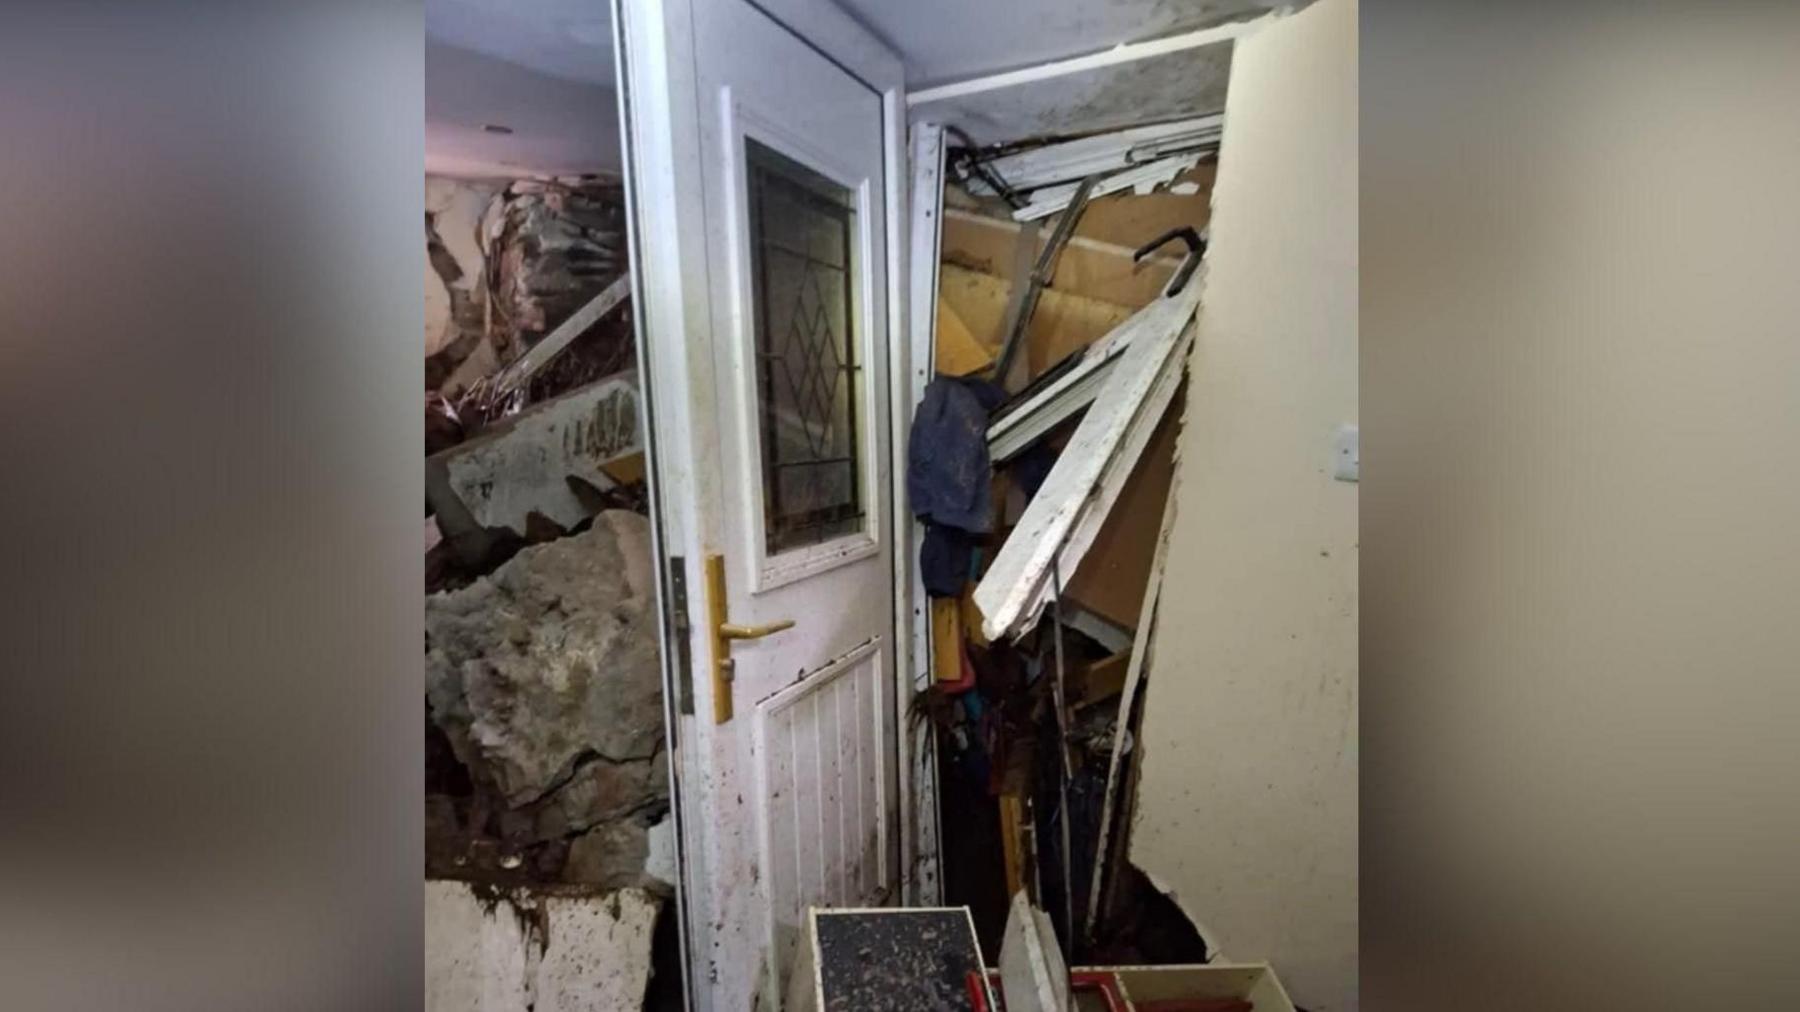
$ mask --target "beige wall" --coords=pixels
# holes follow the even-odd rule
[[[1227,957],[1270,960],[1300,1005],[1333,1012],[1357,1007],[1357,654],[1358,486],[1332,477],[1333,431],[1358,418],[1357,45],[1355,0],[1325,0],[1237,45],[1212,219],[1213,238],[1180,448],[1179,500],[1153,648],[1142,739],[1144,765],[1131,848],[1132,859],[1169,890]]]

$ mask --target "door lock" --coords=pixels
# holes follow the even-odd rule
[[[730,654],[730,641],[759,639],[795,626],[795,621],[788,619],[753,625],[741,625],[727,621],[727,605],[724,557],[715,553],[707,555],[705,563],[713,673],[713,698],[715,723],[723,724],[733,717],[732,684],[735,674],[735,666]]]

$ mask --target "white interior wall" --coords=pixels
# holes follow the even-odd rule
[[[1357,1008],[1358,486],[1333,478],[1334,431],[1358,418],[1358,230],[1357,8],[1355,0],[1325,0],[1238,43],[1232,70],[1221,159],[1213,196],[1212,239],[1179,453],[1178,504],[1149,673],[1132,860],[1174,894],[1214,945],[1231,959],[1269,959],[1299,1004],[1321,1012]]]

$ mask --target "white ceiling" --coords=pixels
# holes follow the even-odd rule
[[[425,139],[426,173],[464,178],[500,178],[618,172],[622,162],[616,95],[612,88],[548,74],[478,52],[452,46],[428,37],[426,42]],[[511,134],[496,134],[485,129],[490,125],[510,128]]]
[[[609,3],[605,0],[426,0],[427,171],[466,176],[507,176],[617,171],[620,163]],[[1280,0],[836,0],[902,56],[913,89],[1105,49],[1114,45],[1258,16]],[[1037,86],[989,94],[942,111],[941,118],[964,126],[980,143],[1218,111],[1222,107],[1230,46],[1202,49],[1205,59],[1151,61],[1130,73],[1098,73],[1061,82],[1056,88]],[[513,128],[507,137],[482,131],[488,123]]]
[[[978,146],[1044,136],[1090,133],[1223,111],[1233,43],[1225,41],[1142,60],[925,103],[909,110],[918,120],[959,126]]]
[[[1116,45],[1253,17],[1282,4],[1282,0],[838,0],[840,5],[902,55],[909,88],[916,89],[1105,49]]]
[[[621,162],[610,13],[608,0],[426,0],[426,172],[439,175],[506,178],[619,171]],[[493,134],[485,129],[489,124],[511,128],[512,134]]]
[[[615,83],[610,8],[608,0],[425,0],[426,37],[558,77],[612,88]]]

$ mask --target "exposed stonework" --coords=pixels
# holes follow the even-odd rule
[[[594,179],[516,182],[491,206],[483,225],[489,259],[489,285],[495,315],[489,338],[504,362],[514,359],[628,269],[623,190],[618,181]]]
[[[538,370],[522,388],[499,394],[487,382],[629,271],[623,189],[617,179],[593,177],[517,180],[501,188],[491,183],[474,183],[427,176],[425,225],[428,262],[425,274],[427,430],[428,454],[450,446],[530,404],[542,403],[597,380],[631,369],[635,362],[635,335],[629,299],[598,318]]]

